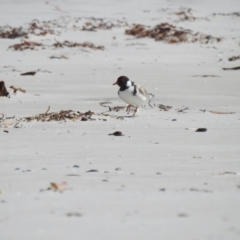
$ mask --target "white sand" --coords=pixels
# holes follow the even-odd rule
[[[228,57],[240,55],[239,46],[240,16],[213,16],[213,13],[231,13],[240,11],[240,0],[200,1],[115,1],[48,1],[12,0],[0,3],[0,26],[9,25],[14,27],[25,26],[34,19],[41,21],[63,18],[73,26],[73,17],[99,17],[120,20],[124,18],[129,24],[138,23],[153,26],[162,22],[166,22],[198,32],[224,38],[222,42],[210,44],[168,44],[148,38],[137,39],[124,34],[126,27],[91,32],[68,29],[62,29],[60,37],[49,35],[42,37],[32,35],[29,40],[52,44],[55,37],[58,41],[90,42],[105,46],[105,51],[78,48],[43,49],[18,52],[7,48],[16,43],[20,43],[20,39],[0,39],[0,80],[4,80],[12,98],[0,97],[0,114],[19,117],[30,116],[45,112],[50,105],[50,111],[66,110],[103,112],[108,109],[100,106],[98,102],[111,101],[111,106],[124,106],[117,94],[118,88],[112,85],[121,74],[144,86],[155,95],[154,103],[173,106],[170,111],[160,111],[157,107],[140,109],[135,118],[120,120],[109,118],[105,121],[75,121],[43,123],[35,122],[18,124],[22,128],[0,128],[0,239],[82,239],[157,240],[161,239],[180,240],[240,240],[240,104],[240,70],[224,71],[222,67],[240,66],[240,60],[229,62]],[[195,17],[204,18],[193,21],[177,21],[179,17],[170,13],[179,11],[180,7],[191,8]],[[60,183],[66,181],[69,189],[61,193],[52,191],[39,191],[49,187],[51,182]],[[26,89],[26,94],[18,92],[15,96],[8,87],[12,85]],[[41,69],[35,76],[20,76],[20,73]],[[118,129],[126,136],[121,137],[107,136]],[[186,128],[207,128],[207,132],[197,133]],[[62,54],[70,59],[50,59],[49,56]],[[212,114],[211,110],[229,112],[236,114]],[[176,111],[184,106],[190,108],[183,113]],[[216,75],[217,77],[194,77],[194,75]],[[85,173],[96,168],[99,172]],[[120,112],[115,114],[121,116],[127,113]]]

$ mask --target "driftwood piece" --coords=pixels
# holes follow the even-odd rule
[[[240,68],[240,66],[236,67],[228,68],[221,68],[224,70],[239,70]]]

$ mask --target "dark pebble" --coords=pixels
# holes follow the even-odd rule
[[[121,133],[123,132],[117,131],[115,132],[107,135],[120,136],[125,136]]]
[[[208,130],[205,128],[199,128],[194,132],[206,132]]]
[[[173,119],[170,121],[177,121],[177,119]]]
[[[79,168],[79,166],[77,165],[73,165],[73,168]]]
[[[94,172],[100,172],[97,170],[94,169],[86,171],[87,173]]]

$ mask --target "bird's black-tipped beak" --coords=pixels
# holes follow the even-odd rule
[[[118,83],[116,82],[114,83],[112,84],[114,85],[118,85]]]

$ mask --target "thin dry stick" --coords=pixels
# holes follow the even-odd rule
[[[46,112],[45,111],[45,115],[49,112],[50,108],[50,106],[48,106],[48,108]]]

